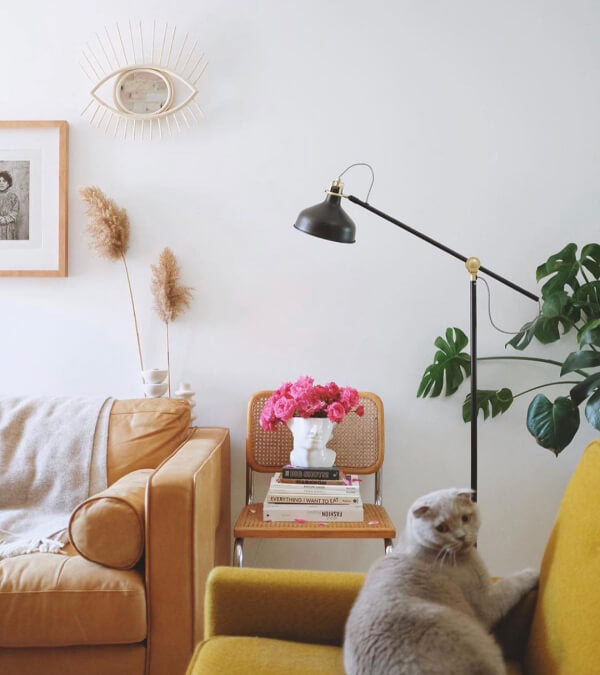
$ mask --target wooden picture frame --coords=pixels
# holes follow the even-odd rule
[[[68,267],[68,121],[0,121],[0,277],[67,277]]]

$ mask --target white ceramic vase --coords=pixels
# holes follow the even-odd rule
[[[192,410],[191,420],[193,423],[196,419],[193,408],[195,407],[196,403],[194,398],[195,394],[191,387],[190,383],[180,383],[179,387],[175,392],[175,397],[183,399],[187,401],[190,406]]]
[[[168,374],[167,370],[154,368],[141,371],[144,383],[142,386],[146,397],[153,398],[162,397],[167,392],[168,384],[165,380],[166,380]]]
[[[326,446],[331,438],[335,424],[327,418],[311,418],[293,417],[286,422],[293,436],[293,449],[290,455],[290,465],[301,467],[325,467],[334,466],[336,453]]]

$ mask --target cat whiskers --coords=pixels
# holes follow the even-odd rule
[[[446,557],[452,552],[452,545],[446,545],[440,549],[436,557],[435,561],[437,563],[439,559],[440,567],[444,565]],[[441,555],[441,560],[440,558]]]

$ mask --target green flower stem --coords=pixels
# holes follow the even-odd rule
[[[513,395],[513,399],[528,393],[535,390],[549,386],[563,384],[578,384],[582,381],[555,381],[557,382],[552,382],[536,386]]]
[[[545,363],[562,367],[563,363],[555,360],[532,357],[504,356],[499,356],[495,357],[478,357],[477,360],[479,361],[496,360],[521,360]],[[577,370],[573,371],[585,377],[589,377],[588,373],[582,370]]]

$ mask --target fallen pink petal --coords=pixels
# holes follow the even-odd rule
[[[295,517],[294,522],[300,523],[304,523],[307,521],[304,519],[300,518],[296,518]]]
[[[326,526],[327,523],[323,522],[319,522],[319,524],[318,522],[319,526]]]
[[[372,520],[368,522],[368,525],[376,525],[380,524],[378,520]]]
[[[249,512],[253,514],[257,513],[256,512],[256,509],[249,509]]]

